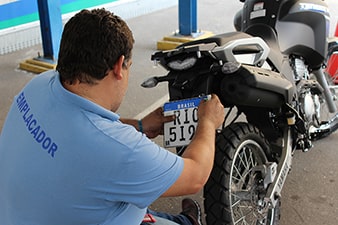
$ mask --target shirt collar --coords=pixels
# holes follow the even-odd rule
[[[54,75],[51,78],[51,82],[52,90],[54,93],[56,98],[66,103],[75,105],[84,110],[87,111],[97,114],[105,118],[107,118],[114,121],[118,120],[120,117],[119,115],[113,112],[108,110],[101,106],[87,99],[73,93],[64,88],[61,82],[59,73],[56,71],[54,71]]]

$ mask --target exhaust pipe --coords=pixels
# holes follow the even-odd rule
[[[316,128],[314,127],[310,129],[310,136],[311,140],[317,140],[325,137],[336,131],[338,128],[338,112],[331,120],[326,123],[322,124],[320,127]]]

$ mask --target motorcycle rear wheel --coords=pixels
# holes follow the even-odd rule
[[[214,166],[210,177],[204,189],[204,205],[206,216],[206,221],[208,225],[228,225],[251,224],[277,225],[280,217],[280,208],[278,203],[276,207],[263,214],[259,213],[259,201],[263,198],[262,189],[262,185],[258,184],[263,180],[255,173],[251,173],[255,166],[264,164],[268,161],[269,153],[269,146],[262,133],[255,127],[247,123],[240,122],[229,125],[218,134],[216,138],[216,152]],[[243,196],[243,192],[246,197],[240,197],[239,193]]]

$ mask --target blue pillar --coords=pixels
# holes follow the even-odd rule
[[[44,59],[49,60],[55,61],[58,56],[59,47],[60,43],[63,26],[62,24],[61,7],[60,0],[38,0],[38,6],[40,21],[40,25],[42,38],[42,42],[44,55]]]
[[[179,34],[184,35],[192,35],[192,34],[197,32],[197,0],[179,0]]]

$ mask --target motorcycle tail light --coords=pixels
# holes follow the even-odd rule
[[[178,59],[170,62],[166,65],[171,69],[176,70],[182,71],[180,70],[186,70],[191,68],[196,64],[197,60],[198,59],[194,57],[190,57],[182,60]]]
[[[231,74],[236,72],[240,69],[241,65],[239,62],[227,62],[225,63],[224,63],[221,70],[223,74]]]

